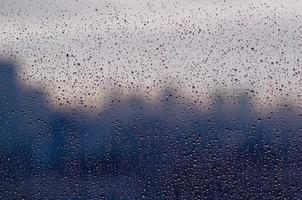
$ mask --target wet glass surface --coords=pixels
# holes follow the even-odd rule
[[[94,199],[118,200],[149,199],[210,199],[298,199],[302,199],[302,108],[301,41],[302,3],[294,0],[274,1],[269,0],[245,1],[135,1],[70,1],[34,1],[2,0],[0,6],[0,199],[75,199],[79,200]]]

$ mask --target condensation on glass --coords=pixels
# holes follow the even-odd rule
[[[301,53],[302,41],[302,2],[294,0],[243,0],[185,0],[154,1],[140,0],[110,0],[106,1],[88,0],[60,0],[38,1],[1,0],[0,9],[0,199],[75,199],[79,200],[94,199],[114,200],[157,199],[163,200],[222,199],[302,199],[302,73]]]

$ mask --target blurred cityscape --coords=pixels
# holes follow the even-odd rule
[[[124,200],[137,199],[243,199],[302,199],[302,114],[287,104],[277,107],[268,115],[257,114],[251,105],[249,95],[244,92],[233,102],[225,101],[223,95],[217,94],[209,111],[201,110],[198,106],[184,100],[172,88],[166,88],[158,99],[158,103],[150,104],[139,97],[112,97],[93,118],[87,113],[75,110],[57,111],[48,104],[42,91],[22,87],[18,82],[16,76],[17,67],[11,62],[1,58],[0,65],[0,178],[0,199],[116,199]]]

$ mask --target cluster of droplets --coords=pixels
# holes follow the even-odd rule
[[[80,107],[96,107],[103,104],[111,93],[123,95],[139,94],[148,99],[154,99],[166,87],[174,87],[186,98],[201,105],[209,104],[211,97],[218,89],[228,91],[231,95],[243,89],[248,89],[254,97],[253,99],[259,108],[278,105],[286,101],[299,105],[302,100],[298,92],[301,90],[301,49],[302,41],[300,36],[302,16],[300,3],[289,0],[276,2],[270,1],[210,1],[206,2],[192,1],[181,2],[176,0],[166,2],[156,1],[152,2],[142,1],[109,2],[85,1],[35,2],[2,1],[1,22],[0,21],[2,53],[9,52],[17,56],[22,64],[21,75],[25,83],[31,86],[44,86],[48,92],[50,100],[55,106]]]

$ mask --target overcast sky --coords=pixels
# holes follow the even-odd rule
[[[19,73],[26,87],[44,87],[49,93],[49,98],[56,103],[69,100],[71,106],[77,105],[81,95],[88,104],[99,105],[106,101],[111,93],[123,95],[139,95],[152,100],[166,87],[176,88],[179,94],[202,105],[209,104],[212,94],[218,91],[227,94],[236,94],[241,90],[250,91],[257,106],[262,107],[287,101],[301,107],[302,99],[300,95],[302,90],[302,28],[302,1],[294,0],[256,0],[252,1],[244,0],[194,0],[151,1],[139,0],[111,1],[83,0],[0,0],[0,46],[1,54],[8,52],[16,55],[20,64]]]

